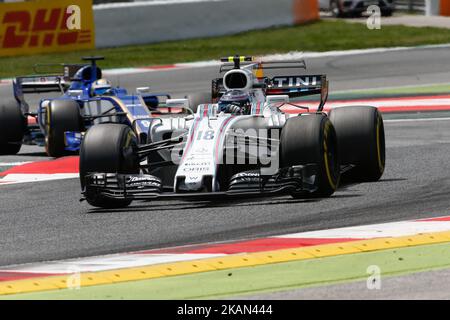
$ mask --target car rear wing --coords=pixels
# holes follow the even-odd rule
[[[25,99],[25,94],[37,93],[58,92],[64,93],[64,92],[68,87],[68,85],[62,77],[57,75],[35,75],[31,76],[18,77],[13,80],[13,93],[15,98],[18,102],[22,108],[24,113],[28,113],[29,106]]]
[[[327,79],[325,75],[301,75],[297,76],[278,76],[270,79],[266,92],[267,95],[275,95],[286,94],[292,97],[299,97],[308,95],[321,94],[323,89],[328,87],[328,83]]]
[[[18,92],[23,94],[30,93],[40,93],[65,91],[69,85],[77,71],[87,64],[35,64],[33,68],[35,75],[23,76],[15,78],[14,84]]]
[[[34,76],[17,77],[13,82],[14,90],[19,94],[35,93],[58,92],[64,92],[67,87],[67,84],[63,77],[58,76],[46,75],[38,75]]]
[[[266,92],[267,95],[288,95],[290,98],[307,96],[311,95],[320,94],[320,104],[317,110],[321,111],[328,97],[328,81],[326,75],[304,75],[300,76],[278,76],[270,79]]]
[[[279,76],[271,78],[266,78],[256,86],[264,88],[267,96],[274,95],[286,95],[292,98],[301,97],[320,94],[320,104],[317,110],[321,111],[328,98],[328,92],[329,84],[326,75],[303,75],[299,76]],[[226,91],[224,87],[222,78],[217,78],[212,81],[212,95],[213,101],[217,101],[224,92]]]
[[[81,68],[85,66],[85,64],[35,64],[34,69],[35,75],[32,75],[16,77],[13,81],[13,91],[15,99],[20,103],[24,110],[28,110],[28,105],[25,100],[25,94],[34,94],[54,92],[58,92],[62,94],[67,90],[70,85],[70,82],[77,71]]]
[[[271,79],[266,91],[266,96],[275,95],[286,95],[292,98],[320,94],[320,103],[318,107],[318,111],[322,111],[328,97],[328,81],[326,75],[308,75],[304,76],[279,76]]]

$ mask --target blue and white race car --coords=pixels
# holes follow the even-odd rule
[[[16,154],[20,149],[22,144],[33,144],[44,145],[49,156],[58,157],[70,154],[79,150],[81,137],[88,128],[95,124],[109,122],[127,125],[134,128],[137,133],[146,135],[152,111],[156,110],[163,105],[160,101],[171,97],[165,93],[149,93],[147,87],[139,88],[135,94],[128,93],[126,89],[112,86],[108,80],[102,78],[102,70],[97,66],[96,62],[104,57],[86,57],[82,59],[91,64],[67,64],[57,65],[63,68],[63,73],[57,74],[37,75],[18,77],[13,81],[14,99],[0,102],[0,154]],[[37,111],[33,112],[25,99],[25,94],[42,93],[58,92],[62,94],[55,98],[44,98],[40,100]]]

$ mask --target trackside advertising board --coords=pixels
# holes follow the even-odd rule
[[[7,3],[0,3],[0,56],[12,56],[51,52],[70,51],[95,48],[94,21],[92,7],[92,0],[40,0],[38,1]]]

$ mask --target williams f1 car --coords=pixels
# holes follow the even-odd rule
[[[63,68],[62,72],[19,77],[13,81],[14,99],[0,103],[0,154],[16,154],[20,149],[22,144],[32,144],[45,145],[46,151],[49,156],[56,157],[67,155],[79,150],[82,134],[93,124],[105,122],[112,122],[134,127],[137,134],[148,131],[146,118],[150,117],[150,112],[161,106],[159,100],[163,97],[167,99],[170,95],[163,93],[149,93],[146,87],[138,88],[138,94],[128,94],[126,89],[117,87],[113,88],[107,79],[102,79],[102,71],[96,64],[97,59],[102,61],[103,57],[86,57],[82,59],[91,62],[88,64],[36,65],[35,69],[45,67],[50,69],[56,66]],[[29,105],[25,99],[25,94],[44,93],[57,92],[62,93],[59,97],[51,99],[47,98],[41,99],[36,112],[32,112]]]
[[[383,174],[385,163],[385,150],[383,120],[377,108],[369,106],[345,107],[334,108],[328,115],[322,112],[328,96],[328,82],[325,75],[304,75],[268,77],[263,74],[270,69],[306,69],[304,61],[271,62],[267,61],[254,62],[252,57],[236,57],[224,58],[220,71],[223,76],[212,81],[212,94],[198,106],[189,106],[189,99],[173,99],[166,101],[173,106],[197,109],[195,114],[183,117],[152,117],[146,133],[146,143],[142,143],[142,134],[129,126],[118,124],[101,124],[92,126],[83,138],[80,153],[80,176],[83,198],[94,207],[115,208],[128,206],[133,200],[147,200],[168,198],[197,199],[222,199],[233,196],[266,196],[282,194],[289,194],[296,198],[329,197],[335,192],[344,173],[359,181],[377,181]],[[294,100],[298,97],[320,94],[320,101],[317,110],[310,110]],[[299,114],[287,114],[282,111],[284,105],[298,108]]]

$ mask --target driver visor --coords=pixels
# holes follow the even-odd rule
[[[108,87],[104,87],[106,88],[98,88],[94,89],[94,93],[97,95],[102,95],[106,93],[106,92],[110,90],[110,88]]]

